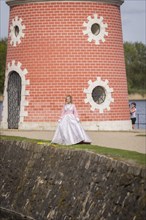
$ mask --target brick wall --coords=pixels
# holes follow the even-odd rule
[[[22,68],[26,68],[28,71],[26,78],[30,80],[30,85],[25,87],[31,92],[27,99],[29,103],[25,110],[28,111],[28,116],[24,118],[24,122],[34,122],[57,121],[66,95],[71,94],[75,103],[82,121],[91,121],[122,120],[129,120],[128,98],[127,91],[127,83],[126,79],[123,46],[120,9],[118,6],[93,2],[46,2],[44,3],[32,3],[11,7],[10,12],[10,26],[15,16],[22,18],[22,23],[27,27],[24,31],[25,35],[20,44],[15,47],[9,44],[10,38],[9,36],[7,59],[7,63],[11,62],[13,59],[22,63]],[[111,94],[115,101],[110,104],[110,111],[104,110],[103,115],[97,110],[91,112],[89,103],[85,104],[84,100],[87,96],[83,91],[88,85],[89,80],[95,81],[97,76],[109,81],[109,86],[115,91]],[[87,21],[87,17],[92,15],[96,13],[104,18],[104,22],[108,24],[108,36],[105,37],[105,41],[96,46],[94,42],[88,42],[88,36],[83,34],[83,23]]]

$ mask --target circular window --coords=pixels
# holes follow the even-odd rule
[[[104,87],[98,86],[94,88],[92,92],[92,97],[95,103],[96,102],[98,104],[102,104],[105,100],[106,96],[105,89],[103,88]]]
[[[19,34],[19,27],[16,25],[14,28],[15,36],[17,37]]]
[[[100,32],[100,25],[98,23],[94,23],[91,27],[91,31],[93,35],[94,34],[96,37]]]

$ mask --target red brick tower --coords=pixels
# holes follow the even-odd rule
[[[10,7],[9,31],[7,57],[7,67],[5,80],[4,103],[2,118],[2,128],[37,129],[54,129],[64,102],[65,96],[69,94],[73,96],[73,100],[76,105],[81,121],[85,129],[90,130],[127,130],[131,128],[131,123],[129,119],[129,110],[123,46],[120,7],[124,0],[93,0],[78,1],[23,0],[5,0]]]

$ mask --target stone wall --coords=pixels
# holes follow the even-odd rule
[[[128,100],[146,100],[146,94],[141,95],[141,94],[136,93],[134,94],[129,94],[128,98],[130,99]]]
[[[75,151],[40,145],[25,142],[7,141],[0,140],[0,146],[1,158],[0,162],[1,170],[0,195],[1,207],[15,211],[31,217],[37,220],[117,220],[143,220],[146,215],[146,211],[145,207],[146,203],[146,190],[145,177],[146,171],[144,168],[134,167],[107,157],[84,151]]]

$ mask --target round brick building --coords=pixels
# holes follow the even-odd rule
[[[4,97],[2,119],[2,128],[17,129],[55,129],[65,98],[65,96],[69,94],[73,96],[73,100],[77,108],[83,127],[88,130],[127,130],[131,129],[131,123],[129,117],[129,112],[127,88],[122,33],[120,6],[124,0],[101,0],[71,1],[29,0],[5,0],[10,7],[9,29],[5,83]]]

